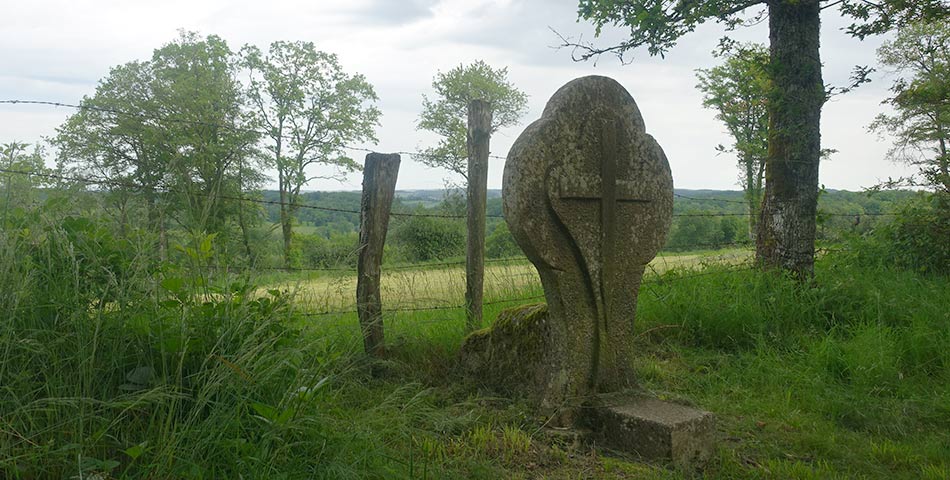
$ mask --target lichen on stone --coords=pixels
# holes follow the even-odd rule
[[[539,383],[546,377],[543,358],[549,337],[547,329],[548,310],[546,304],[531,304],[508,309],[501,312],[491,327],[472,332],[464,341],[460,353],[460,362],[465,372],[491,389],[504,393],[519,394],[530,397],[536,396],[540,387]]]

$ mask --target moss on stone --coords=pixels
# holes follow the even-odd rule
[[[550,336],[548,332],[548,310],[546,304],[535,304],[516,307],[502,311],[491,327],[473,332],[465,339],[460,352],[460,362],[467,373],[493,389],[508,393],[519,393],[530,397],[538,392],[539,384],[545,376],[543,358]]]

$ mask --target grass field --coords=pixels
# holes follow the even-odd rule
[[[464,265],[435,266],[419,268],[384,267],[381,279],[381,295],[385,307],[395,309],[426,307],[457,306],[463,303],[465,288],[465,274]],[[310,311],[337,311],[355,308],[356,276],[354,272],[342,273],[327,272],[306,273],[271,279],[266,288],[282,288],[293,292],[298,304]],[[490,262],[485,265],[485,301],[495,301],[537,295],[541,284],[536,269],[527,260],[512,260],[501,262]],[[650,264],[646,272],[646,279],[674,268],[697,268],[706,265],[735,265],[746,261],[751,257],[748,250],[731,249],[712,252],[693,252],[686,254],[671,254],[659,256]]]
[[[85,252],[54,250],[44,262],[18,263],[20,245],[0,247],[0,284],[9,286],[0,304],[9,315],[0,326],[0,478],[25,479],[67,478],[421,479],[586,478],[684,479],[693,477],[665,466],[553,437],[524,402],[483,389],[457,372],[457,351],[465,336],[463,309],[396,311],[391,305],[418,307],[461,304],[461,268],[436,268],[387,274],[385,283],[387,360],[372,363],[364,356],[355,313],[317,314],[325,307],[351,307],[352,275],[211,278],[212,273],[170,269],[159,278],[160,294],[145,294],[156,285],[153,273],[130,271],[121,282],[105,283]],[[718,415],[718,453],[702,476],[709,479],[792,478],[950,479],[950,278],[882,268],[869,269],[832,254],[818,260],[816,281],[806,286],[777,274],[729,266],[746,260],[742,252],[719,252],[724,258],[705,261],[706,253],[661,258],[642,288],[636,320],[640,355],[635,366],[640,384],[656,396],[709,409]],[[528,264],[516,262],[490,267],[487,299],[535,297],[542,293]],[[486,304],[486,324],[504,309],[525,300]],[[111,298],[91,309],[89,298]]]
[[[710,409],[718,415],[720,441],[718,455],[702,476],[706,478],[748,478],[803,479],[852,478],[950,479],[950,298],[947,278],[922,278],[913,274],[845,268],[826,258],[819,266],[819,285],[803,290],[787,279],[748,270],[707,269],[704,276],[673,272],[642,290],[637,330],[644,332],[637,369],[642,386],[658,397]],[[391,447],[415,459],[409,478],[627,478],[666,479],[693,477],[612,452],[573,447],[547,435],[525,406],[481,392],[453,372],[454,354],[463,337],[463,310],[390,314],[385,318],[392,355],[387,376],[364,383],[367,400],[351,398],[351,421],[389,395],[420,395],[425,417],[419,430]],[[335,330],[356,345],[355,315],[343,315],[313,326],[318,331]],[[505,305],[486,308],[486,318],[492,319]]]

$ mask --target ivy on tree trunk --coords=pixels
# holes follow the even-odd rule
[[[756,243],[756,260],[767,267],[780,267],[803,279],[813,275],[819,164],[821,149],[820,116],[826,97],[822,76],[819,51],[820,5],[818,0],[776,0],[768,3],[769,13],[772,87],[769,102],[769,146],[765,172],[766,184]]]

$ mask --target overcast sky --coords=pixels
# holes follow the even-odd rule
[[[3,0],[0,16],[0,99],[24,99],[76,103],[85,95],[93,95],[97,83],[114,65],[150,57],[152,50],[174,39],[179,28],[222,36],[235,51],[248,42],[263,47],[276,40],[312,40],[319,49],[338,54],[346,71],[363,73],[376,88],[383,116],[377,132],[379,144],[366,146],[381,151],[414,150],[434,143],[434,137],[414,129],[423,93],[430,93],[433,74],[479,59],[508,68],[511,81],[530,96],[529,111],[521,125],[498,132],[492,139],[492,154],[504,156],[522,129],[541,114],[544,104],[558,87],[576,77],[593,74],[612,76],[631,92],[644,116],[648,130],[667,152],[676,188],[738,189],[735,157],[716,154],[715,146],[731,142],[712,111],[702,108],[694,71],[716,65],[710,53],[725,31],[712,23],[687,36],[661,60],[638,51],[632,64],[623,66],[613,57],[602,57],[598,62],[574,63],[569,51],[551,48],[559,42],[551,28],[567,36],[591,39],[592,28],[576,20],[577,0],[308,0],[304,1],[188,0],[142,1],[122,0]],[[823,146],[840,151],[821,166],[821,182],[829,188],[857,190],[908,170],[885,159],[888,143],[865,129],[879,111],[893,77],[882,72],[874,75],[874,82],[828,103],[823,112]],[[844,86],[855,64],[875,65],[875,50],[882,39],[857,40],[839,31],[846,23],[834,10],[823,12],[822,52],[825,83]],[[49,135],[73,111],[64,108],[0,105],[0,143],[15,141],[36,142]],[[449,174],[404,158],[397,187],[401,189],[440,188]],[[766,23],[729,34],[741,40],[767,42]],[[354,175],[345,182],[314,182],[310,189],[360,189],[360,176]],[[489,188],[500,188],[503,159],[490,161]],[[623,38],[623,30],[611,30],[596,42],[606,44]]]

